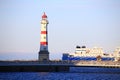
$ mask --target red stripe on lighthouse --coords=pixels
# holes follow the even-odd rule
[[[48,42],[40,42],[41,45],[48,45]]]
[[[41,31],[41,34],[47,34],[47,31]]]

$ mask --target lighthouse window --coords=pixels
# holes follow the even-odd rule
[[[44,49],[45,50],[46,50],[45,46]]]
[[[46,26],[43,27],[46,28]]]
[[[46,39],[46,37],[43,38]]]

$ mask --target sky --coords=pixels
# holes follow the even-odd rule
[[[40,47],[40,31],[41,26],[40,24],[42,14],[43,16],[44,11],[48,17],[49,24],[48,27],[48,44],[50,55],[50,59],[61,59],[62,55],[62,53],[74,53],[76,45],[82,46],[84,45],[88,48],[98,47],[102,47],[105,52],[107,53],[111,53],[118,47],[120,47],[120,0],[0,0],[0,60],[13,60],[17,59],[22,60],[37,60],[38,58],[38,54]]]

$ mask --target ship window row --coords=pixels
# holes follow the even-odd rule
[[[85,50],[75,50],[78,51],[87,51]]]

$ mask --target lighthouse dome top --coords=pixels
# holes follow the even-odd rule
[[[43,13],[42,18],[47,18],[47,16],[44,11],[44,15]]]

